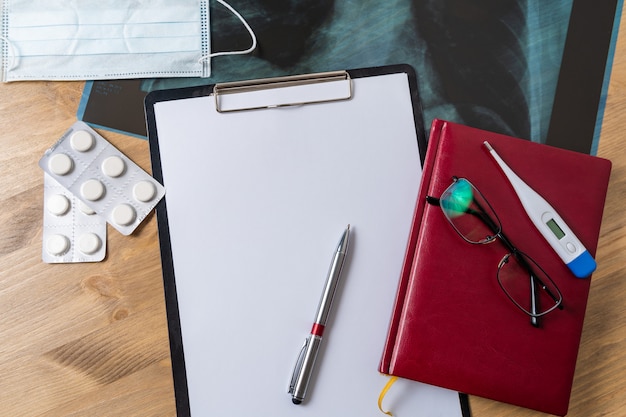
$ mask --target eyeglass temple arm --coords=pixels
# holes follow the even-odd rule
[[[483,208],[478,201],[474,200],[474,203],[479,207],[480,211],[468,209],[467,212],[480,218],[501,240],[505,245],[518,260],[523,267],[531,274],[531,284],[533,288],[531,295],[534,306],[536,306],[537,298],[535,291],[535,285],[538,285],[556,302],[559,298],[550,291],[549,287],[538,277],[531,266],[525,261],[523,257],[519,256],[519,251],[506,236],[498,226]],[[562,310],[563,306],[562,303],[557,307]]]
[[[530,292],[531,312],[535,314],[540,310],[539,302],[539,298],[537,292],[537,283],[535,278],[535,274],[532,271],[532,269],[528,269],[530,272],[530,281],[529,279],[530,287]],[[530,316],[530,323],[535,327],[540,327],[539,318],[535,316]],[[527,267],[527,265],[524,266]]]

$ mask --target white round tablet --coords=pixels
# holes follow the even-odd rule
[[[83,234],[78,238],[77,242],[77,246],[80,251],[85,254],[90,255],[94,254],[100,249],[101,245],[101,240],[99,236],[94,233],[88,232]]]
[[[54,234],[49,237],[46,241],[46,251],[51,255],[56,256],[60,256],[66,254],[70,247],[70,240],[66,236],[58,234]]]
[[[70,146],[77,151],[82,152],[86,152],[90,150],[93,146],[95,142],[94,138],[90,132],[83,130],[77,130],[71,135],[70,140]]]
[[[118,177],[124,173],[125,169],[125,162],[121,157],[117,156],[110,156],[103,161],[101,167],[103,173],[108,176],[114,178]]]
[[[121,226],[127,226],[133,223],[136,217],[136,213],[134,208],[127,204],[118,204],[113,210],[111,214],[113,221],[117,224]]]
[[[48,167],[51,172],[56,175],[66,175],[71,172],[73,166],[73,162],[71,158],[67,155],[62,153],[52,155],[48,161]]]
[[[133,188],[133,195],[136,200],[140,202],[147,202],[151,200],[155,197],[156,191],[156,187],[151,181],[142,180],[135,184]]]
[[[86,199],[90,201],[96,201],[102,198],[105,193],[105,188],[103,184],[99,180],[95,179],[89,179],[82,184],[80,188],[81,195]]]
[[[61,216],[66,214],[69,210],[71,206],[71,202],[65,195],[61,194],[54,194],[47,199],[46,205],[49,212],[57,216]]]
[[[79,201],[78,204],[78,206],[81,211],[82,212],[87,215],[92,215],[96,213],[95,211],[81,201]]]

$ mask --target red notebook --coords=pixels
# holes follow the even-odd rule
[[[381,372],[558,415],[564,416],[567,412],[591,278],[576,278],[538,231],[527,215],[506,177],[482,145],[487,139],[510,168],[554,207],[591,254],[595,256],[611,166],[608,160],[510,137],[436,119],[432,126],[420,189],[394,309],[380,367]],[[499,241],[484,245],[474,245],[463,241],[444,216],[440,207],[426,203],[426,195],[439,197],[452,182],[453,176],[466,178],[487,198],[500,220],[503,232],[518,249],[531,256],[549,275],[561,291],[563,310],[557,309],[540,318],[540,328],[532,327],[529,316],[516,307],[500,288],[497,278],[498,263],[509,250]]]

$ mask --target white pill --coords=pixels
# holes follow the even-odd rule
[[[99,180],[93,179],[89,179],[82,184],[80,190],[82,196],[86,199],[90,201],[96,201],[100,199],[105,193],[105,188],[103,184]]]
[[[77,242],[77,246],[80,251],[85,254],[90,255],[94,254],[100,249],[101,245],[101,240],[99,236],[94,233],[88,232],[83,234],[78,238]]]
[[[96,213],[95,211],[81,201],[79,201],[78,204],[78,206],[81,211],[82,212],[87,215],[92,215]]]
[[[60,256],[64,254],[69,250],[70,246],[70,240],[66,236],[58,234],[54,234],[49,237],[46,241],[46,251],[51,255],[56,256]]]
[[[133,223],[135,219],[136,215],[135,211],[133,207],[127,204],[120,204],[114,208],[111,214],[113,221],[117,224],[121,226],[127,226]]]
[[[103,161],[101,167],[103,173],[108,176],[114,178],[118,177],[124,173],[125,169],[125,163],[123,159],[118,156],[110,156]]]
[[[156,193],[156,188],[154,184],[149,181],[144,180],[138,182],[133,188],[133,195],[136,200],[140,202],[148,202],[153,199]]]
[[[59,175],[65,175],[69,173],[73,167],[73,161],[68,155],[61,153],[52,156],[48,161],[48,167],[50,171],[54,174]]]
[[[71,206],[71,202],[69,200],[65,195],[61,194],[54,194],[47,199],[46,205],[50,213],[51,213],[57,216],[61,216],[66,214],[69,210]]]
[[[85,152],[90,150],[94,146],[95,141],[91,133],[83,130],[79,130],[74,132],[70,138],[70,143],[73,149],[80,152]]]

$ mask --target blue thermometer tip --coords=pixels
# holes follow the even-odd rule
[[[568,267],[575,276],[579,278],[585,278],[591,275],[591,274],[596,268],[596,262],[588,251],[584,251],[583,253],[567,264]]]

